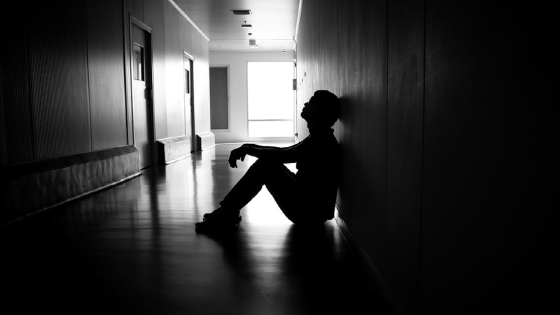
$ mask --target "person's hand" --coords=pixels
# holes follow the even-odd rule
[[[244,160],[246,153],[244,146],[240,147],[231,151],[230,156],[228,160],[229,163],[231,168],[237,168],[237,160],[245,161]]]

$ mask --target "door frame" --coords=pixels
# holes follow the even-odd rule
[[[191,55],[185,51],[183,51],[183,63],[186,57],[190,62],[190,95],[191,101],[190,99],[191,122],[191,153],[197,150],[196,136],[195,129],[195,100],[194,93],[195,95],[194,82],[194,62],[195,58]],[[186,116],[185,112],[185,126],[187,125]],[[186,135],[186,129],[185,132]],[[184,64],[183,67],[184,69]]]
[[[150,70],[149,68],[150,92],[150,99],[147,100],[148,130],[149,147],[151,160],[151,166],[157,165],[157,159],[155,147],[154,116],[155,118],[154,107],[154,87],[153,54],[152,28],[131,14],[129,14],[129,47],[130,70],[128,74],[130,77],[131,99],[131,113],[132,141],[132,145],[136,145],[136,137],[134,115],[135,106],[134,108],[133,77],[133,61],[132,54],[134,42],[132,37],[132,27],[135,26],[146,32],[150,46],[146,49],[149,51],[149,56],[144,56],[149,62]],[[148,71],[147,66],[145,71]]]

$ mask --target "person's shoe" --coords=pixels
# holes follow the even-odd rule
[[[197,232],[202,232],[219,231],[226,230],[230,228],[234,228],[238,226],[239,222],[243,219],[239,212],[233,211],[224,211],[221,207],[213,212],[208,214],[204,216],[202,222],[195,223],[195,228]]]
[[[223,210],[222,209],[220,206],[219,208],[210,213],[205,213],[203,216],[203,221],[205,221],[214,215],[219,213]],[[242,216],[239,216],[238,218],[238,222],[241,221]]]
[[[209,218],[220,211],[221,211],[222,208],[221,207],[217,209],[210,213],[205,213],[203,216],[203,221],[207,220]]]

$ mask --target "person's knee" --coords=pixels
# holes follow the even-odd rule
[[[253,165],[253,166],[263,170],[274,169],[276,169],[282,166],[283,164],[275,160],[268,159],[264,158],[259,158]]]

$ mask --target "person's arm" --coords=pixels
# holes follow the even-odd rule
[[[248,143],[241,145],[245,147],[249,147],[266,148],[277,148],[279,147],[271,146],[264,146],[251,143]]]
[[[253,144],[246,144],[236,149],[232,150],[229,159],[229,163],[232,168],[237,168],[237,160],[244,161],[245,155],[250,155],[259,158],[269,159],[278,161],[282,163],[293,163],[297,161],[301,152],[299,148],[300,143],[293,145],[289,147],[283,147],[261,146]]]

